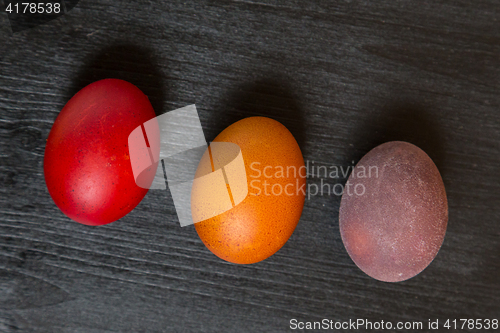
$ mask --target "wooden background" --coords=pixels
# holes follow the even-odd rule
[[[5,12],[0,17],[0,332],[288,332],[290,319],[310,321],[326,318],[340,321],[362,318],[378,321],[420,321],[468,318],[500,318],[500,2],[492,0],[267,1],[135,1],[83,0],[67,15],[31,30],[10,34]],[[297,138],[305,159],[323,165],[348,166],[378,144],[391,140],[405,140],[418,145],[430,155],[442,173],[449,200],[449,225],[444,243],[434,262],[418,276],[402,283],[383,283],[368,277],[354,265],[343,247],[338,228],[339,196],[317,196],[308,200],[295,233],[278,253],[261,263],[243,266],[223,262],[204,247],[193,226],[180,228],[169,191],[151,191],[132,213],[108,226],[90,227],[72,222],[59,211],[48,194],[43,177],[43,157],[46,138],[59,111],[77,90],[96,80],[108,77],[122,78],[139,86],[150,98],[158,114],[196,102],[207,141],[236,120],[252,115],[265,115],[283,122]]]

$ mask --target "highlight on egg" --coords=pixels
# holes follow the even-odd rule
[[[244,172],[233,173],[233,180],[226,169],[225,174],[227,189],[221,187],[217,198],[225,198],[228,192],[230,200],[223,199],[233,206],[229,210],[222,209],[223,213],[213,216],[213,205],[200,201],[207,195],[199,195],[207,192],[198,188],[193,190],[191,205],[193,217],[211,217],[194,224],[200,238],[209,250],[222,259],[236,264],[250,264],[259,262],[275,254],[288,240],[299,222],[305,199],[306,172],[303,158],[300,148],[290,131],[278,121],[265,117],[249,117],[234,123],[219,134],[212,143],[233,143],[237,148],[226,161],[232,160],[241,153]],[[201,160],[194,178],[205,176],[211,172],[217,172],[226,163],[217,163],[217,153],[208,148]],[[230,185],[235,183],[234,174],[246,176],[247,193],[240,185],[236,191]]]
[[[415,145],[405,142],[395,141],[382,144],[369,152],[361,159],[352,172],[346,184],[346,190],[342,196],[339,214],[339,224],[341,236],[347,252],[358,267],[369,276],[378,280],[388,282],[398,282],[412,278],[424,270],[435,258],[444,240],[448,219],[448,207],[445,189],[441,176],[436,166],[428,155]]]

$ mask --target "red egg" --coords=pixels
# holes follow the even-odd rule
[[[88,85],[71,98],[57,117],[48,138],[44,158],[44,174],[48,190],[55,203],[65,215],[77,222],[88,225],[102,225],[118,220],[134,209],[146,194],[148,190],[137,186],[133,175],[128,146],[128,137],[133,130],[145,122],[155,117],[155,113],[146,95],[133,84],[117,79],[105,79]],[[154,177],[155,171],[153,165],[148,172],[151,182]]]

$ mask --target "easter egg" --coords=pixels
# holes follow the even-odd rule
[[[273,255],[287,242],[298,224],[304,205],[306,186],[306,169],[301,151],[294,137],[286,127],[277,121],[266,117],[250,117],[236,122],[223,131],[214,139],[214,143],[221,142],[234,143],[241,150],[248,189],[248,193],[244,199],[229,210],[195,224],[196,231],[207,248],[217,256],[229,262],[240,264],[249,264],[261,261]],[[196,174],[209,167],[210,159],[201,158],[205,163],[200,163]],[[191,204],[193,213],[204,206],[194,200]],[[212,171],[216,171],[212,164]]]
[[[147,97],[133,84],[117,79],[106,79],[92,83],[81,90],[69,100],[57,117],[48,136],[44,158],[44,175],[48,190],[55,203],[64,214],[76,222],[88,225],[102,225],[118,220],[133,210],[146,194],[148,190],[137,185],[133,175],[128,148],[128,137],[133,130],[145,122],[155,117],[155,113]],[[147,181],[152,182],[156,170],[152,166]]]
[[[428,155],[415,145],[405,142],[394,141],[382,144],[369,152],[361,159],[352,172],[345,187],[341,202],[339,214],[339,226],[343,242],[348,253],[356,265],[368,275],[380,281],[395,282],[406,280],[415,276],[424,270],[435,258],[444,240],[448,218],[448,207],[445,189],[441,176],[436,166]]]

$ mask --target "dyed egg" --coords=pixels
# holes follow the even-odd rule
[[[426,153],[416,146],[409,143],[396,141],[382,144],[369,152],[361,159],[352,172],[345,187],[340,206],[339,226],[343,242],[348,253],[357,266],[368,275],[378,280],[389,282],[398,282],[414,277],[427,267],[436,256],[443,242],[447,226],[448,216],[448,208],[445,188],[437,167]]]
[[[303,158],[298,144],[287,128],[277,121],[264,117],[251,117],[239,121],[228,127],[215,138],[213,142],[227,142],[235,144],[240,148],[247,179],[248,193],[244,199],[229,210],[195,224],[196,231],[207,248],[217,256],[232,263],[249,264],[261,261],[276,253],[287,241],[298,224],[304,205],[306,186],[306,171]],[[199,203],[192,200],[192,212],[205,208]],[[207,167],[200,161],[196,177]],[[202,161],[208,161],[205,157]],[[214,168],[212,160],[212,172]]]
[[[129,155],[128,137],[135,128],[156,116],[147,96],[135,86],[125,81],[114,79],[107,79],[95,82],[85,87],[69,100],[57,117],[48,137],[44,157],[44,174],[48,190],[55,203],[65,215],[77,222],[89,225],[103,225],[114,221],[126,215],[143,199],[148,190],[137,186],[134,178]],[[151,168],[145,173],[150,184],[154,177],[155,169]]]

